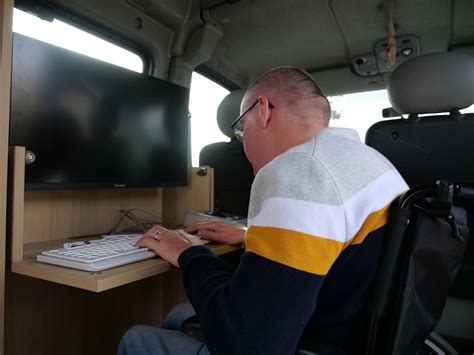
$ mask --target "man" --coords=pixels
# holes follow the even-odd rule
[[[157,226],[146,233],[138,244],[152,249],[165,259],[182,269],[184,286],[203,331],[207,348],[198,343],[189,343],[190,352],[178,351],[174,353],[251,354],[294,354],[303,333],[320,354],[349,353],[357,341],[357,330],[361,323],[361,312],[367,300],[367,291],[374,277],[390,203],[408,187],[391,164],[378,153],[360,142],[357,133],[346,129],[328,128],[330,105],[311,76],[304,71],[290,67],[280,67],[263,74],[247,90],[241,104],[241,115],[233,124],[237,136],[243,139],[246,154],[256,173],[252,188],[247,233],[222,223],[204,222],[189,227],[187,231],[221,243],[237,244],[245,241],[245,251],[235,272],[203,246],[192,246],[174,233]],[[145,338],[143,329],[124,337],[121,348],[133,349],[131,339]],[[150,336],[172,355],[173,350],[165,345],[166,333]]]

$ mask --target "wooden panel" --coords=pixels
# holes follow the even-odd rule
[[[24,147],[12,147],[10,177],[10,210],[11,232],[15,234],[14,240],[21,239],[19,233],[23,232],[23,243],[54,240],[103,234],[109,231],[116,223],[120,215],[118,210],[125,209],[140,209],[161,218],[161,188],[113,189],[42,191],[23,191],[24,181]],[[119,227],[127,227],[126,223]],[[23,259],[15,257],[16,261]]]
[[[161,325],[163,317],[162,303],[164,291],[162,277],[156,276],[99,294],[48,282],[8,272],[6,302],[7,306],[6,321],[6,354],[19,354],[52,355],[56,354],[73,355],[94,355],[115,354],[120,340],[125,331],[133,325],[142,324],[157,326]]]
[[[13,0],[1,0],[0,3],[0,353],[3,353],[4,345],[4,302],[5,280],[5,242],[6,220],[7,182],[7,164],[10,105],[11,69],[12,47],[12,28],[13,6]]]
[[[92,273],[45,264],[36,262],[35,256],[42,251],[59,248],[66,242],[70,242],[72,238],[94,236],[106,233],[114,226],[120,209],[141,209],[159,216],[161,215],[161,189],[132,189],[53,191],[23,191],[24,181],[24,148],[13,147],[11,153],[11,192],[10,211],[12,260],[11,269],[16,273],[96,292],[100,292],[169,271],[173,268],[166,262],[160,259],[153,259],[100,272]],[[181,214],[184,219],[184,212],[190,210],[206,210],[212,208],[213,174],[212,169],[197,170],[192,169],[189,187],[168,189],[169,203],[165,204],[169,216]],[[226,253],[235,249],[234,247],[216,245],[211,248],[218,254]]]
[[[24,222],[24,189],[25,151],[25,147],[16,147],[9,150],[8,172],[8,201],[7,234],[7,256],[10,261],[23,261],[23,244]]]
[[[171,309],[178,304],[183,303],[189,302],[183,284],[180,270],[175,269],[162,275],[163,289],[166,290],[163,294],[163,300],[162,309],[164,315],[168,314]]]
[[[117,221],[119,210],[137,208],[150,212],[161,217],[161,189],[156,188],[142,189],[131,189],[85,190],[63,191],[25,191],[24,232],[24,243],[62,239],[107,233]]]
[[[163,218],[165,222],[175,226],[180,226],[184,224],[185,214],[189,211],[212,211],[214,207],[214,175],[213,168],[207,167],[203,168],[192,168],[189,179],[189,185],[185,187],[163,188]]]

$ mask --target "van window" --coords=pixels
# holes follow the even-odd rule
[[[55,19],[53,22],[42,20],[28,13],[18,9],[14,9],[13,20],[13,31],[20,34],[70,50],[109,63],[137,72],[142,73],[144,69],[143,60],[139,55],[70,25]]]
[[[199,166],[199,154],[202,148],[207,145],[216,142],[229,141],[230,139],[220,132],[217,123],[217,109],[220,103],[229,91],[218,84],[195,72],[192,75],[190,94],[189,110],[191,114],[191,138],[192,166]]]
[[[387,90],[378,90],[376,91],[364,92],[337,96],[333,96],[328,98],[331,104],[332,114],[330,124],[333,127],[340,127],[351,128],[357,131],[361,140],[365,142],[365,136],[368,129],[374,124],[379,121],[394,119],[396,118],[382,118],[382,109],[392,107],[388,97]],[[460,111],[463,113],[469,113],[474,112],[474,105]]]
[[[460,110],[461,112],[466,114],[467,113],[474,113],[474,105],[472,105],[466,108],[467,109]]]
[[[382,118],[382,109],[391,107],[386,90],[372,91],[328,97],[331,104],[332,113],[331,117],[330,126],[335,127],[340,127],[351,128],[357,131],[361,140],[365,142],[365,136],[368,129],[376,122],[390,118]]]

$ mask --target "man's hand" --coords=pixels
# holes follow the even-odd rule
[[[180,232],[171,231],[158,225],[155,225],[140,238],[136,244],[139,247],[146,247],[156,252],[161,257],[175,266],[179,268],[178,259],[181,253],[192,246],[191,242],[179,233]]]
[[[197,221],[191,225],[185,228],[185,232],[192,234],[196,233],[196,234],[205,239],[222,244],[237,245],[243,243],[245,240],[246,227],[237,224],[216,220],[200,220],[202,221]]]

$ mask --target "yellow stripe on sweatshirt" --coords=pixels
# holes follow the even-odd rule
[[[388,222],[390,212],[390,208],[392,201],[382,208],[368,215],[364,222],[356,234],[349,240],[344,244],[344,248],[350,245],[355,245],[363,243],[366,237],[372,232],[386,225]]]
[[[291,230],[271,227],[251,226],[248,230],[246,236],[246,251],[251,252],[263,257],[295,269],[318,275],[326,275],[345,245],[341,242],[323,238]]]

